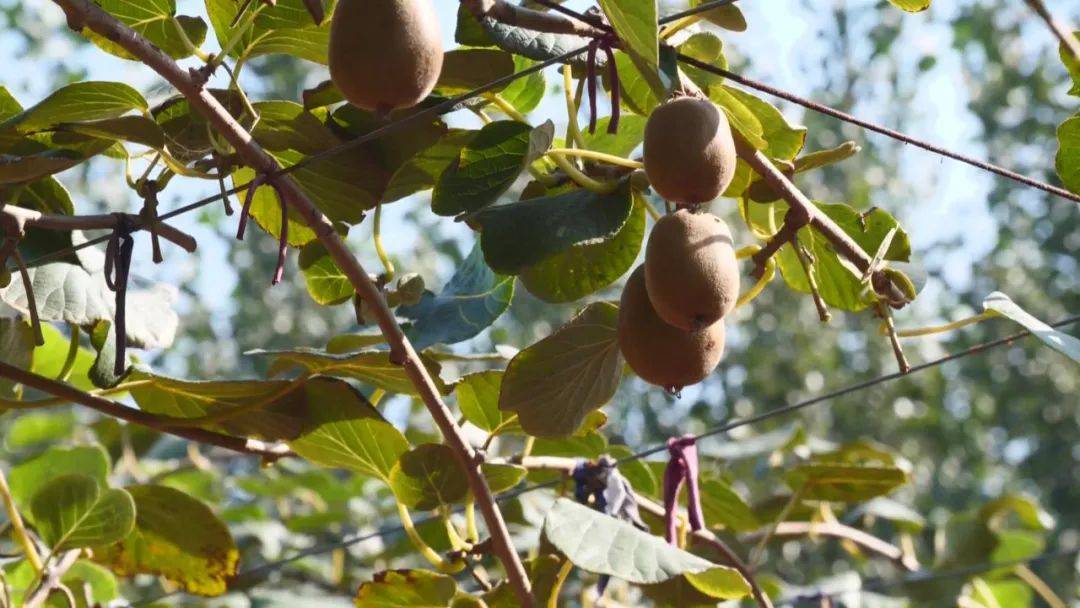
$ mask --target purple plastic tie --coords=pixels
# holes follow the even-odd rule
[[[698,479],[699,466],[696,448],[696,438],[691,435],[687,435],[680,438],[670,438],[667,443],[670,459],[665,469],[664,480],[664,497],[666,540],[675,545],[677,526],[676,512],[679,492],[684,481],[688,484],[688,518],[692,530],[696,531],[704,528],[704,519],[701,506]]]

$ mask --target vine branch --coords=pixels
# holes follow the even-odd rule
[[[505,24],[540,32],[575,35],[585,37],[596,37],[604,35],[604,31],[585,21],[565,17],[561,15],[531,9],[502,0],[461,0],[461,4],[479,21],[489,18]]]
[[[1028,5],[1046,24],[1062,45],[1066,47],[1077,61],[1080,61],[1080,39],[1062,22],[1054,18],[1042,0],[1024,0]]]
[[[391,360],[402,365],[445,439],[463,465],[472,491],[484,517],[497,554],[522,606],[531,608],[534,604],[529,579],[512,543],[508,529],[480,468],[483,459],[469,444],[415,350],[387,306],[378,287],[337,233],[331,220],[319,210],[313,202],[290,176],[277,176],[280,167],[212,94],[195,77],[149,41],[89,0],[52,0],[66,12],[69,23],[81,24],[116,44],[159,74],[187,98],[191,106],[208,120],[220,134],[257,173],[271,176],[281,190],[284,199],[314,232],[362,299],[368,302],[375,318],[390,347]],[[479,5],[491,11],[499,2],[487,4],[485,0]]]
[[[780,523],[772,533],[772,537],[788,537],[819,536],[850,541],[871,553],[875,554],[892,562],[899,568],[905,571],[914,572],[918,571],[920,566],[915,556],[906,554],[898,547],[884,540],[863,531],[838,522],[812,522],[788,521]],[[747,541],[759,540],[764,533],[759,532],[746,537]]]
[[[105,214],[72,216],[55,214],[44,214],[35,210],[0,203],[0,214],[9,226],[13,225],[17,233],[9,236],[21,236],[29,228],[59,231],[90,230],[113,230],[117,224],[116,214]],[[182,231],[159,220],[155,226],[158,236],[175,244],[191,254],[197,249],[197,242],[193,237]],[[132,225],[141,228],[149,227],[142,217],[136,214],[125,214]]]
[[[61,579],[75,564],[80,556],[81,550],[68,551],[54,566],[46,568],[41,583],[33,594],[23,604],[24,608],[39,608],[44,605],[52,591],[61,587]]]

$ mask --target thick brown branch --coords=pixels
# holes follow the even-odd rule
[[[87,407],[103,414],[158,431],[193,441],[223,448],[239,453],[255,455],[267,459],[274,460],[291,454],[287,447],[280,445],[275,445],[252,439],[231,436],[201,429],[174,427],[170,420],[90,394],[58,381],[0,362],[0,377],[2,377],[82,406]]]
[[[12,219],[20,236],[29,228],[33,228],[60,231],[111,229],[117,226],[117,216],[110,214],[73,216],[52,214],[44,214],[35,210],[4,204],[0,204],[0,213]],[[156,229],[159,236],[192,253],[197,249],[197,243],[193,236],[163,222],[158,222]],[[144,228],[145,226],[140,216],[133,214],[126,214],[133,227]]]
[[[829,241],[840,255],[852,263],[863,274],[871,266],[872,258],[845,232],[830,218],[819,210],[767,157],[736,134],[735,140],[737,154],[759,175],[788,203],[790,209],[797,209],[810,225]],[[891,279],[883,272],[875,272],[873,278],[875,287],[880,286],[886,292],[882,294],[893,307],[900,308],[909,300],[904,293],[892,283]],[[761,253],[754,255],[755,261],[767,249],[763,249]]]
[[[879,538],[855,528],[836,522],[789,522],[781,522],[773,533],[773,537],[791,537],[818,536],[850,541],[867,551],[891,561],[899,568],[911,572],[917,572],[920,566],[915,556],[906,554],[899,548]],[[753,542],[760,539],[762,533],[755,533],[744,538],[748,542]]]
[[[193,75],[179,66],[173,59],[147,40],[89,0],[54,0],[67,14],[69,23],[80,24],[118,45],[159,74],[184,95],[188,101],[257,173],[272,176],[286,201],[313,231],[359,295],[369,304],[381,330],[390,346],[392,360],[401,363],[446,441],[452,448],[465,469],[471,489],[483,515],[498,555],[522,606],[534,606],[529,579],[512,543],[508,530],[480,468],[480,459],[468,443],[415,350],[404,334],[376,285],[339,236],[331,220],[323,214],[291,177],[275,175],[280,167]]]
[[[556,14],[529,9],[503,0],[461,0],[461,4],[469,10],[478,21],[488,17],[502,23],[540,32],[575,35],[585,37],[597,37],[603,35],[604,31],[588,23]]]
[[[786,214],[781,228],[768,240],[763,248],[751,257],[754,264],[753,276],[759,279],[763,277],[768,261],[787,243],[797,244],[797,232],[809,222],[809,217],[801,207],[791,206]]]

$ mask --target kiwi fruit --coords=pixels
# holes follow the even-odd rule
[[[732,310],[738,298],[740,287],[740,277],[730,229],[724,221],[710,213],[696,213],[686,209],[679,209],[675,213],[664,216],[654,226],[647,243],[644,267],[648,294],[658,316],[667,323],[683,330],[695,330],[714,324]]]
[[[666,200],[681,205],[696,205],[714,200],[728,188],[735,174],[737,158],[732,134],[726,115],[710,101],[690,96],[680,96],[659,106],[650,115],[645,126],[643,155],[645,172],[654,190]]]
[[[396,109],[414,107],[432,91],[440,74],[443,60],[442,37],[437,15],[431,0],[341,0],[336,6],[331,25],[328,56],[331,79],[348,101],[359,108],[384,114]]]
[[[722,321],[697,331],[685,331],[665,323],[656,313],[648,295],[645,283],[645,269],[642,265],[636,268],[626,283],[621,298],[617,330],[618,342],[624,358],[637,375],[648,382],[676,392],[686,386],[698,383],[710,374],[718,364],[723,354],[725,338],[725,328]]]

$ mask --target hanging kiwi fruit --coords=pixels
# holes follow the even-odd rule
[[[680,209],[674,213],[665,216],[657,222],[651,233],[646,247],[645,276],[649,298],[658,316],[670,325],[688,331],[704,328],[717,322],[733,309],[738,298],[740,286],[739,272],[731,233],[725,221],[709,213],[697,213],[687,209]]]
[[[348,101],[359,108],[384,114],[393,110],[415,106],[431,92],[439,77],[443,62],[442,37],[437,15],[431,0],[339,0],[332,18],[328,56],[331,79]]]
[[[679,95],[653,110],[647,121],[644,135],[643,158],[645,172],[654,191],[668,201],[684,206],[693,206],[712,201],[725,191],[734,177],[737,157],[731,129],[725,114],[709,100],[689,95]]]
[[[636,268],[628,280],[622,294],[617,329],[618,343],[625,360],[638,376],[647,381],[673,392],[704,380],[716,367],[724,353],[725,329],[723,322],[718,322],[697,331],[686,331],[668,324],[657,315],[646,288],[645,265]]]

